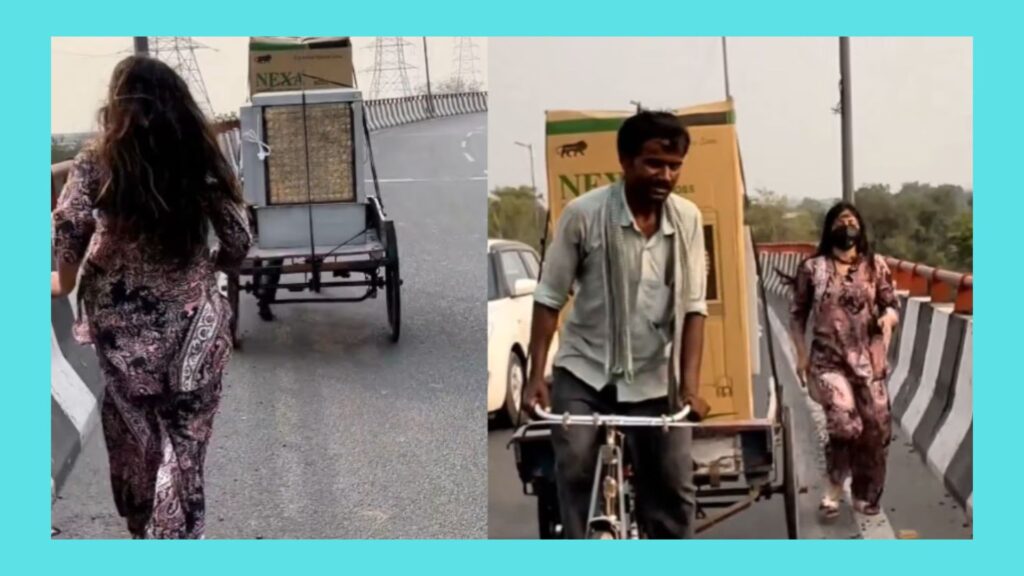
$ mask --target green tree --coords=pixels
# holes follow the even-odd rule
[[[746,210],[746,223],[752,228],[755,242],[816,241],[818,224],[817,210],[821,207],[811,201],[801,204],[805,209],[792,205],[789,199],[769,189],[759,188]]]
[[[973,193],[959,186],[946,184],[934,185],[917,182],[907,182],[894,195],[886,184],[866,184],[855,191],[855,201],[866,222],[875,250],[881,254],[957,271],[971,271],[973,266]],[[835,202],[810,199],[795,202],[771,190],[759,189],[746,208],[746,221],[753,228],[755,239],[760,242],[801,241],[817,242],[825,213]]]
[[[949,247],[950,252],[949,258],[953,263],[954,269],[967,272],[973,272],[973,215],[970,213],[963,213],[959,218],[953,227],[953,230],[950,236]]]
[[[544,208],[537,199],[533,188],[528,186],[498,188],[493,191],[489,202],[488,213],[488,237],[515,240],[528,244],[539,251],[544,229],[546,214]]]
[[[78,146],[52,136],[51,137],[51,164],[55,164],[67,160],[73,159],[79,150]]]

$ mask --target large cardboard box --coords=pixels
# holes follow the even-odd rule
[[[733,109],[731,102],[721,102],[673,111],[689,129],[691,144],[675,192],[695,202],[702,212],[708,265],[707,296],[709,315],[706,324],[700,388],[700,395],[710,403],[712,413],[728,415],[727,419],[745,420],[753,417],[752,374],[747,272],[743,221],[743,187]],[[622,175],[616,147],[617,129],[631,112],[551,111],[546,114],[546,160],[552,231],[565,205],[580,194],[618,180]]]
[[[249,83],[250,95],[257,93],[307,89],[332,89],[342,87],[352,88],[355,84],[351,40],[347,37],[251,37],[249,47]]]

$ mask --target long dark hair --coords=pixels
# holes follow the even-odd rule
[[[210,126],[183,79],[168,65],[154,58],[131,56],[118,63],[112,75],[107,101],[98,114],[103,133],[94,148],[104,176],[95,204],[108,219],[112,233],[129,241],[138,241],[169,261],[185,264],[207,244],[209,210],[223,200],[242,203],[234,174],[218,145]]]
[[[831,232],[840,215],[845,211],[849,211],[858,222],[860,233],[855,243],[859,259],[868,267],[872,275],[875,273],[875,264],[874,253],[869,239],[867,225],[861,214],[853,204],[845,201],[840,201],[831,207],[826,213],[821,231],[821,236],[815,254],[810,257],[824,256],[829,258],[833,257],[835,246],[832,240]],[[791,276],[776,268],[775,272],[780,276],[784,284],[795,285],[796,278],[795,274]]]
[[[831,233],[836,221],[844,211],[848,211],[854,216],[858,223],[860,232],[855,244],[859,257],[873,266],[873,253],[869,239],[867,226],[861,214],[853,204],[845,201],[840,201],[830,208],[825,216],[820,239],[815,256],[831,256],[835,247],[832,241]]]

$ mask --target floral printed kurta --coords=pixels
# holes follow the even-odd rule
[[[808,388],[812,398],[822,406],[826,414],[829,440],[826,450],[828,474],[832,482],[840,486],[852,474],[852,493],[857,499],[876,504],[881,495],[885,479],[887,448],[891,438],[891,414],[886,379],[889,375],[885,343],[877,321],[883,314],[896,312],[899,306],[889,268],[881,257],[875,257],[873,271],[862,258],[853,263],[846,274],[840,275],[832,258],[818,256],[804,261],[798,270],[791,310],[792,318],[804,326],[813,315]]]
[[[204,248],[186,265],[170,263],[147,246],[112,237],[104,217],[93,207],[103,179],[102,170],[88,150],[76,158],[52,216],[54,253],[58,261],[67,264],[82,263],[78,289],[79,315],[73,329],[78,342],[93,344],[107,385],[101,414],[108,449],[115,502],[134,537],[202,537],[204,512],[202,465],[220,395],[221,377],[231,355],[230,308],[217,288],[215,270],[240,265],[252,242],[244,209],[227,201],[208,207],[208,217],[221,243],[215,257]]]

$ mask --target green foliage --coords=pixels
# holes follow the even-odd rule
[[[826,204],[808,198],[797,205],[787,198],[767,189],[758,189],[746,211],[746,221],[753,231],[755,242],[779,242],[783,241],[816,242],[819,236],[818,228],[827,208]]]
[[[970,272],[973,266],[973,194],[959,186],[945,185],[934,186],[917,182],[905,183],[894,195],[886,185],[876,184],[863,186],[855,191],[855,202],[864,217],[875,251],[885,255],[952,270]],[[806,199],[798,203],[769,190],[760,189],[751,200],[746,212],[747,222],[752,228],[757,242],[817,242],[826,211],[835,202]]]
[[[488,209],[488,237],[520,241],[529,245],[539,251],[546,218],[546,211],[536,198],[533,188],[526,186],[504,187],[495,189],[492,193]]]
[[[73,159],[79,150],[79,146],[67,142],[61,141],[51,136],[51,164],[55,164],[67,160]]]
[[[956,271],[973,272],[973,196],[971,191],[952,185],[932,185],[913,182],[904,184],[894,195],[886,185],[876,184],[863,186],[855,192],[855,201],[866,222],[870,237],[876,251],[881,254]],[[746,223],[752,227],[756,242],[819,242],[825,213],[838,200],[820,200],[807,198],[797,202],[772,190],[758,189],[746,207]],[[519,240],[539,249],[545,223],[545,212],[529,186],[499,188],[493,191],[488,211],[488,237]]]

